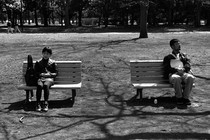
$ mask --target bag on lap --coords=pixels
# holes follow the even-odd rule
[[[39,79],[37,79],[35,71],[33,65],[33,60],[31,55],[28,55],[27,63],[27,67],[25,77],[25,81],[27,86],[36,86],[37,84],[37,80]]]

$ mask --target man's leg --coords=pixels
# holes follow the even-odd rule
[[[40,81],[38,81],[37,89],[36,94],[37,104],[36,109],[37,111],[41,111],[41,97],[42,93],[43,83]]]
[[[48,105],[49,93],[49,89],[53,82],[51,81],[45,81],[43,88],[44,90],[44,106],[43,110],[46,111],[48,111]]]
[[[40,102],[41,100],[42,86],[40,85],[37,86],[36,96],[37,102]]]
[[[192,90],[193,85],[195,78],[194,76],[188,73],[185,73],[183,76],[184,87],[183,96],[186,102],[189,102],[188,104],[190,104],[190,100],[189,101],[190,94]]]
[[[182,84],[181,86],[182,80],[180,76],[176,74],[172,74],[169,78],[169,81],[173,86],[175,90],[175,94],[176,98],[182,98]]]

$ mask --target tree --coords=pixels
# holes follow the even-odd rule
[[[147,18],[148,14],[149,0],[140,0],[140,34],[139,38],[148,38],[147,29]]]
[[[83,10],[85,10],[85,8],[87,8],[89,2],[87,1],[89,0],[72,0],[71,5],[71,10],[72,8],[71,13],[72,11],[73,15],[78,13],[78,26],[82,26],[82,22]]]
[[[57,0],[56,2],[57,8],[55,10],[56,15],[57,15],[60,20],[59,23],[60,21],[61,26],[63,26],[63,20],[65,16],[65,2],[62,0]]]
[[[103,1],[101,0],[93,0],[89,3],[90,7],[89,5],[88,16],[91,17],[98,17],[99,21],[98,19],[98,26],[102,25],[101,24],[101,20],[103,15],[103,9],[100,7],[103,7]]]
[[[201,17],[202,15],[204,19],[205,18],[207,22],[206,25],[206,26],[210,26],[210,13],[209,15],[210,11],[210,0],[202,0],[202,10]]]
[[[2,19],[0,19],[3,24],[4,22],[5,19],[6,21],[6,13],[5,15],[6,11],[5,1],[0,1],[0,18]]]
[[[70,15],[69,11],[70,5],[70,0],[65,0],[65,27],[69,27],[70,25]]]
[[[194,1],[195,7],[195,26],[198,27],[200,26],[201,12],[202,0],[196,0]]]
[[[209,15],[210,11],[210,0],[205,0],[203,3],[204,8],[205,7],[204,11],[205,15],[207,21],[206,26],[210,26],[210,13]]]

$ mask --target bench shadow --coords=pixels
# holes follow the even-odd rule
[[[173,97],[168,96],[170,97],[166,96],[168,97],[151,97],[150,99],[148,98],[137,99],[132,97],[132,98],[126,101],[127,105],[130,106],[145,106],[160,107],[164,107],[166,109],[172,109],[176,108],[181,109],[185,109],[188,107],[185,105],[177,105],[176,103],[176,99],[173,95]],[[157,103],[155,103],[155,100],[157,100]]]
[[[25,111],[35,111],[36,103],[36,101],[32,101],[27,103],[25,103],[25,100],[21,100],[23,101],[20,101],[12,103],[3,103],[6,104],[10,104],[8,108],[5,109],[8,109],[9,111],[16,110],[21,110],[23,109]],[[66,98],[68,99],[60,100],[49,100],[49,109],[58,108],[69,108],[73,107],[74,103],[74,100],[71,98]]]

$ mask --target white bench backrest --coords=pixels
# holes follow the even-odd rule
[[[163,60],[132,60],[130,61],[131,77],[131,82],[134,83],[168,83],[168,80],[163,78],[164,73],[163,64]]]
[[[58,75],[55,79],[55,84],[76,84],[81,82],[81,61],[56,61],[57,66],[58,70]],[[24,76],[26,72],[27,64],[27,63],[25,60],[23,63],[23,82],[24,80]],[[35,64],[35,61],[34,62]]]

